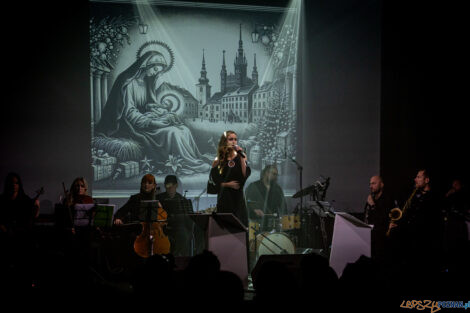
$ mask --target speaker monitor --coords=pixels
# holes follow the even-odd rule
[[[264,263],[274,261],[284,264],[287,268],[294,276],[297,281],[299,281],[301,273],[300,272],[300,266],[302,258],[306,255],[302,254],[287,254],[285,255],[261,255],[251,273],[253,283],[256,285],[257,274]]]

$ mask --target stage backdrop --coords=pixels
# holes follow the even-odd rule
[[[83,176],[89,180],[92,197],[111,196],[109,201],[121,205],[129,193],[136,192],[143,172],[150,171],[157,174],[160,185],[165,174],[176,172],[181,182],[179,192],[194,196],[202,193],[207,175],[201,173],[215,154],[215,148],[223,130],[232,129],[238,132],[242,146],[246,148],[254,171],[250,180],[259,179],[259,168],[270,162],[279,162],[281,171],[280,182],[289,196],[300,188],[298,168],[290,156],[302,165],[303,188],[323,177],[332,177],[326,197],[340,210],[361,211],[368,191],[368,178],[379,171],[380,106],[381,14],[380,1],[303,1],[299,10],[297,2],[281,7],[273,0],[274,8],[218,5],[207,6],[194,2],[194,6],[182,6],[164,2],[137,6],[119,1],[99,2],[31,3],[20,21],[4,38],[12,49],[6,49],[8,77],[5,83],[6,97],[1,116],[2,151],[0,166],[0,175],[3,179],[9,171],[17,171],[23,179],[26,193],[32,196],[43,185],[46,191],[41,197],[43,213],[50,213],[63,194],[62,181],[67,190],[75,177]],[[125,94],[138,105],[149,95],[154,96],[145,111],[133,111],[153,118],[160,134],[154,134],[150,131],[129,133],[129,125],[122,124],[117,132],[112,132],[125,99],[118,97],[119,89],[135,76],[139,66],[156,64],[154,85],[144,85],[148,93]],[[183,138],[186,146],[174,144],[147,151],[151,141],[161,145],[160,137],[175,140]],[[199,209],[215,204],[215,198],[202,194]],[[243,87],[238,87],[236,66],[243,71]],[[295,24],[300,16],[300,28],[296,34]],[[100,136],[100,122],[107,118],[111,123],[103,123]],[[190,156],[195,165],[187,167]],[[57,10],[74,14],[56,14]],[[299,199],[292,199],[291,204],[296,205]],[[177,154],[186,148],[189,153]],[[25,40],[23,34],[32,34]]]
[[[155,174],[158,183],[162,183],[166,175],[175,174],[190,198],[204,192],[212,162],[216,154],[218,142],[224,131],[233,129],[238,135],[240,144],[248,153],[252,174],[247,184],[258,179],[260,170],[270,164],[277,164],[281,174],[279,181],[286,193],[292,194],[296,187],[296,172],[287,170],[296,154],[297,130],[297,61],[301,0],[294,0],[286,8],[161,1],[145,1],[132,4],[122,1],[118,3],[91,2],[90,31],[90,69],[93,187],[93,197],[126,197],[139,191],[141,177],[148,173]]]

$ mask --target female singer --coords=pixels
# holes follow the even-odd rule
[[[248,220],[246,206],[243,191],[243,187],[247,179],[251,173],[251,169],[247,165],[247,157],[242,148],[238,146],[237,135],[234,131],[224,131],[220,139],[218,147],[217,156],[213,163],[210,175],[212,180],[217,186],[218,191],[217,208],[217,213],[233,213],[246,227],[248,224]]]

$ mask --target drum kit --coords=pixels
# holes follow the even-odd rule
[[[277,217],[277,214],[272,214],[269,219],[270,223],[265,223],[265,227],[261,227],[259,222],[249,221],[249,232],[250,250],[256,253],[257,258],[262,255],[267,254],[294,254],[296,245],[295,232],[300,229],[300,219],[299,215],[286,215]]]
[[[262,255],[285,254],[290,254],[303,253],[319,247],[327,249],[329,244],[327,227],[325,224],[325,218],[334,216],[331,206],[324,200],[329,181],[329,177],[325,183],[316,183],[294,194],[292,198],[299,198],[307,196],[311,196],[311,201],[306,201],[306,205],[300,209],[296,208],[292,214],[279,216],[276,214],[265,214],[265,220],[263,224],[255,221],[249,221],[249,241],[250,251],[254,254],[257,260]]]

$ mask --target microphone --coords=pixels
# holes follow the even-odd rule
[[[246,158],[246,155],[244,151],[238,149],[241,148],[237,145],[234,145],[235,149],[237,152],[238,153],[244,158]]]
[[[289,157],[291,161],[297,165],[298,169],[302,170],[303,168],[293,157]]]

